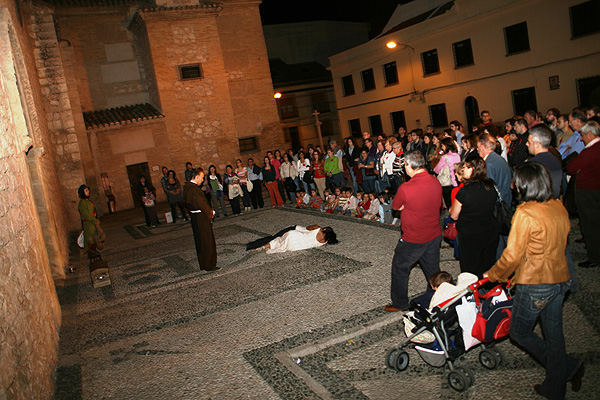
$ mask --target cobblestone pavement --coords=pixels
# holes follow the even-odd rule
[[[436,399],[536,399],[532,386],[543,379],[543,370],[530,357],[506,340],[498,344],[506,357],[498,370],[486,370],[478,361],[479,348],[469,352],[460,363],[473,369],[476,383],[464,393],[458,394],[448,387],[445,368],[430,367],[411,349],[409,369],[400,373],[385,368],[385,354],[404,338],[400,313],[386,313],[381,309],[389,300],[390,265],[394,248],[401,234],[397,228],[351,218],[283,207],[263,209],[215,220],[214,225],[221,271],[209,273],[198,269],[190,223],[163,224],[150,230],[143,226],[142,210],[129,210],[101,218],[107,237],[104,258],[110,266],[111,286],[93,290],[85,260],[74,251],[75,272],[58,289],[63,311],[56,399]],[[567,350],[586,361],[586,373],[581,393],[566,392],[569,399],[600,399],[600,392],[595,385],[600,378],[598,294],[599,271],[578,269],[579,292],[569,297],[564,306]],[[287,254],[246,254],[243,244],[292,224],[332,226],[341,242],[337,245]],[[449,247],[442,247],[440,267],[456,276],[460,270]],[[410,278],[410,295],[421,293],[427,287],[423,274],[415,267]],[[574,242],[580,235],[575,225],[569,241],[576,261],[585,259],[583,245]]]

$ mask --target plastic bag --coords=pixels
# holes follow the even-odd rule
[[[85,246],[85,240],[83,231],[81,231],[81,232],[77,239],[77,244],[79,248],[83,249]]]

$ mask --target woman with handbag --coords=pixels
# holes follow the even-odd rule
[[[310,175],[310,167],[311,163],[309,159],[305,155],[304,151],[299,151],[298,156],[297,167],[298,177],[304,187],[306,193],[310,193],[310,188],[315,188],[315,184]],[[306,179],[305,176],[306,172],[307,174]]]
[[[450,217],[457,222],[457,238],[460,245],[460,262],[461,272],[470,272],[481,278],[484,272],[488,270],[496,261],[496,250],[499,239],[499,228],[494,213],[497,195],[494,186],[494,182],[487,177],[487,170],[485,162],[481,157],[475,157],[463,163],[463,178],[466,186],[459,190],[450,209]]]
[[[376,179],[375,166],[375,162],[373,158],[368,153],[367,149],[363,149],[361,152],[361,156],[358,162],[358,167],[361,171],[362,177],[362,188],[365,193],[370,193],[375,191],[375,183]]]
[[[280,167],[280,175],[289,198],[292,203],[295,203],[296,197],[296,191],[300,189],[296,185],[296,179],[298,175],[296,168],[292,160],[286,152],[283,156],[283,161]]]
[[[152,214],[147,206],[150,202],[145,200],[146,192],[150,192],[155,198],[156,194],[156,191],[153,185],[147,181],[145,176],[141,175],[139,179],[139,183],[137,187],[137,192],[139,200],[141,206],[144,211],[146,226],[149,227],[159,224],[159,222],[153,218]],[[154,207],[154,203],[152,203],[152,207]]]
[[[454,166],[455,164],[460,162],[461,160],[456,148],[454,141],[450,138],[444,138],[441,142],[441,149],[443,154],[433,171],[436,173],[442,187],[442,193],[445,205],[449,209],[451,205],[451,195],[452,189],[458,185],[455,175]]]
[[[551,176],[545,167],[535,162],[528,162],[517,168],[513,180],[522,203],[518,206],[513,218],[507,246],[499,260],[483,275],[493,282],[505,282],[512,276],[511,283],[515,286],[510,327],[510,337],[545,368],[545,380],[540,384],[534,385],[534,390],[540,395],[548,399],[565,399],[566,385],[569,380],[575,393],[580,390],[584,373],[584,365],[582,361],[566,354],[563,326],[563,302],[565,294],[569,289],[570,276],[566,256],[566,248],[568,235],[571,228],[567,211],[559,200],[553,198],[553,189]],[[538,319],[541,323],[543,338],[533,331]]]

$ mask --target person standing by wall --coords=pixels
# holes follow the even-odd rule
[[[100,256],[100,252],[103,248],[103,243],[105,239],[105,235],[100,225],[96,208],[89,198],[90,194],[89,187],[85,185],[81,185],[78,190],[78,194],[80,198],[78,209],[82,223],[82,229],[84,236],[84,251],[91,260]]]

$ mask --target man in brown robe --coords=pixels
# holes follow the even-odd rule
[[[197,170],[193,170],[191,181],[185,183],[183,190],[184,204],[190,214],[198,260],[201,269],[208,271],[218,271],[220,268],[216,266],[217,258],[216,244],[213,233],[211,222],[214,216],[214,212],[208,203],[205,195],[201,189],[205,174],[201,169]]]

